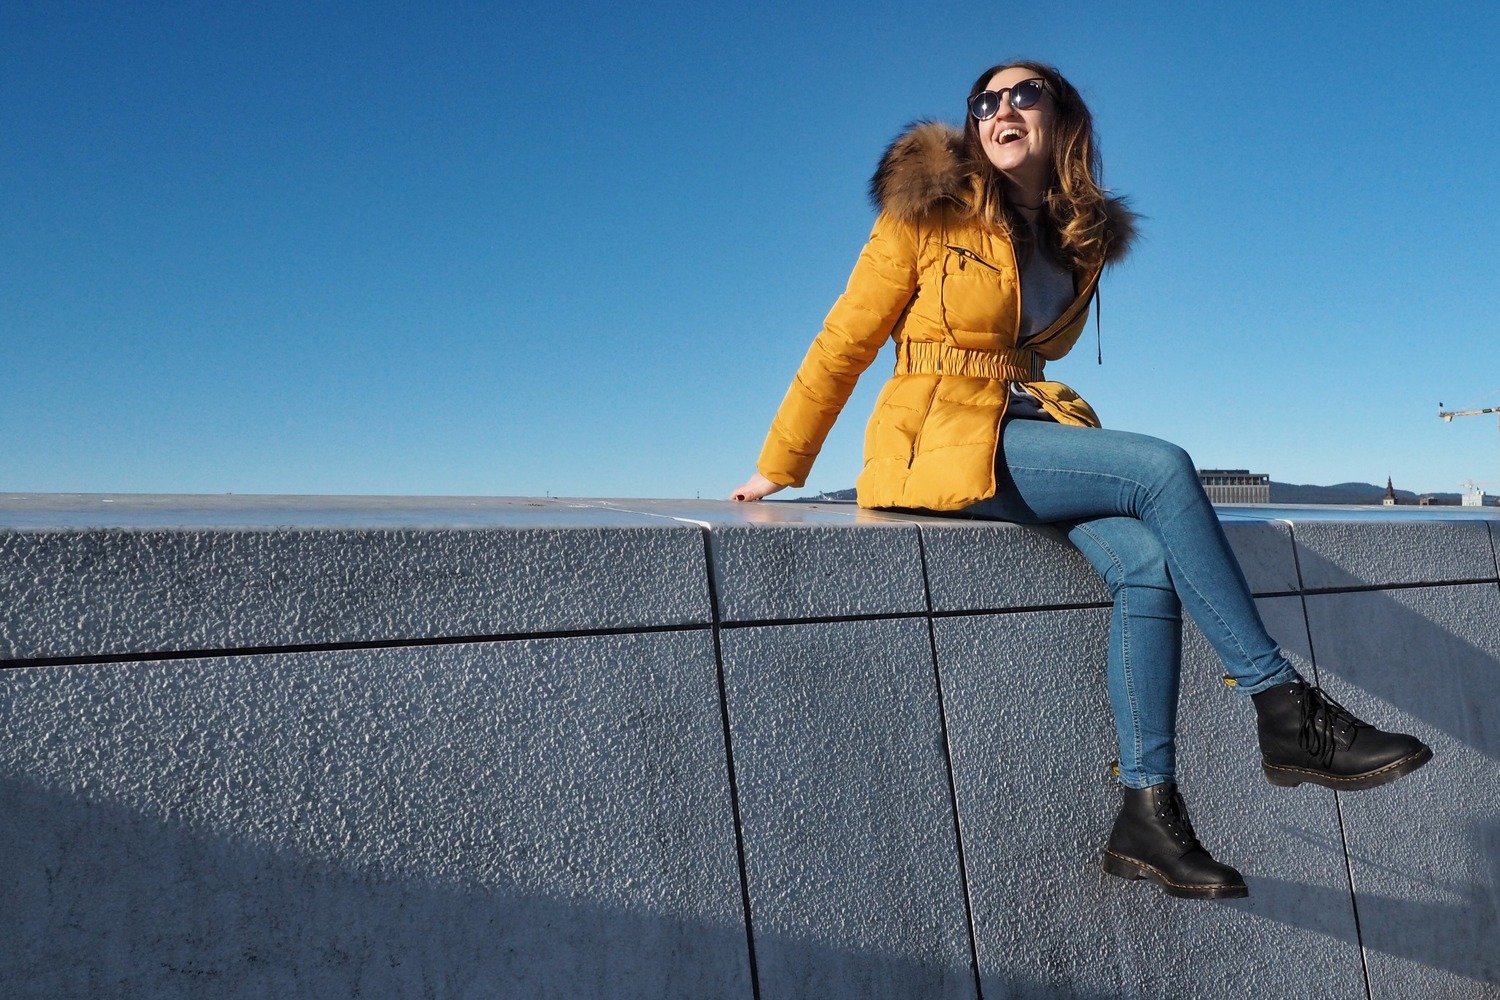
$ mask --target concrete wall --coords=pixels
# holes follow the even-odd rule
[[[1149,884],[1104,877],[1097,860],[1116,806],[1113,733],[1102,676],[1107,597],[1091,569],[1049,529],[860,512],[847,505],[497,499],[0,496],[0,994],[9,997],[1027,997],[1500,996],[1500,616],[1499,519],[1348,510],[1224,508],[1222,517],[1272,632],[1303,669],[1362,715],[1426,738],[1436,760],[1399,784],[1362,792],[1272,788],[1260,775],[1251,707],[1219,684],[1220,665],[1190,627],[1180,717],[1180,778],[1204,842],[1247,876],[1249,899],[1213,903],[1170,900]]]

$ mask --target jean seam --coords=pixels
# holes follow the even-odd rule
[[[1144,503],[1151,506],[1153,520],[1162,521],[1150,486],[1123,475],[1076,469],[1011,466],[1012,470],[1045,473],[1061,473],[1129,484],[1144,492]],[[1219,628],[1220,633],[1229,637],[1244,664],[1253,668],[1254,662],[1240,641],[1240,637],[1231,631],[1219,612],[1190,580],[1184,578],[1182,582],[1212,615]],[[1157,531],[1158,540],[1162,542],[1163,550],[1170,554],[1170,550],[1161,536],[1161,532]]]
[[[1131,748],[1133,757],[1130,770],[1139,769],[1142,754],[1139,713],[1130,661],[1130,635],[1128,605],[1125,593],[1129,588],[1124,585],[1125,568],[1123,560],[1099,535],[1083,524],[1076,526],[1105,552],[1121,577],[1121,584],[1115,593],[1114,606],[1119,615],[1121,639],[1121,666],[1131,721]],[[1123,760],[1121,766],[1122,773],[1128,771]]]
[[[1294,666],[1288,661],[1287,671],[1289,671],[1291,676],[1280,680],[1275,680],[1274,677],[1286,672],[1281,672],[1258,685],[1248,687],[1237,684],[1234,689],[1235,693],[1243,697],[1249,697],[1262,692],[1289,682],[1297,677],[1301,676]]]
[[[1156,784],[1160,784],[1166,781],[1178,781],[1178,775],[1172,774],[1144,774],[1135,779],[1146,784],[1131,784],[1130,781],[1125,781],[1125,775],[1121,773],[1121,783],[1132,789],[1148,789]]]
[[[1254,662],[1238,636],[1228,625],[1218,610],[1185,574],[1182,581],[1194,595],[1213,616],[1220,632],[1228,637],[1232,641],[1244,664],[1253,668]],[[1151,506],[1154,518],[1160,523],[1161,517],[1154,497],[1148,495],[1145,502]],[[1167,548],[1163,542],[1164,551]]]

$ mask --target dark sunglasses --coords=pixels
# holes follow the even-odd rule
[[[1017,110],[1025,110],[1035,107],[1047,89],[1045,80],[1039,77],[1023,80],[1012,86],[998,91],[986,90],[971,97],[968,102],[969,113],[977,120],[984,121],[991,119],[999,112],[1008,98],[1011,107]]]

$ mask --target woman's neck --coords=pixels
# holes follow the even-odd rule
[[[1005,194],[1009,203],[1021,209],[1035,211],[1041,208],[1045,199],[1045,183],[1037,179],[1029,178],[1019,178],[1006,174],[1005,179]]]

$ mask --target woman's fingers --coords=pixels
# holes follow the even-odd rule
[[[755,501],[780,490],[784,487],[757,473],[739,487],[735,489],[731,495],[732,500],[744,502]]]

